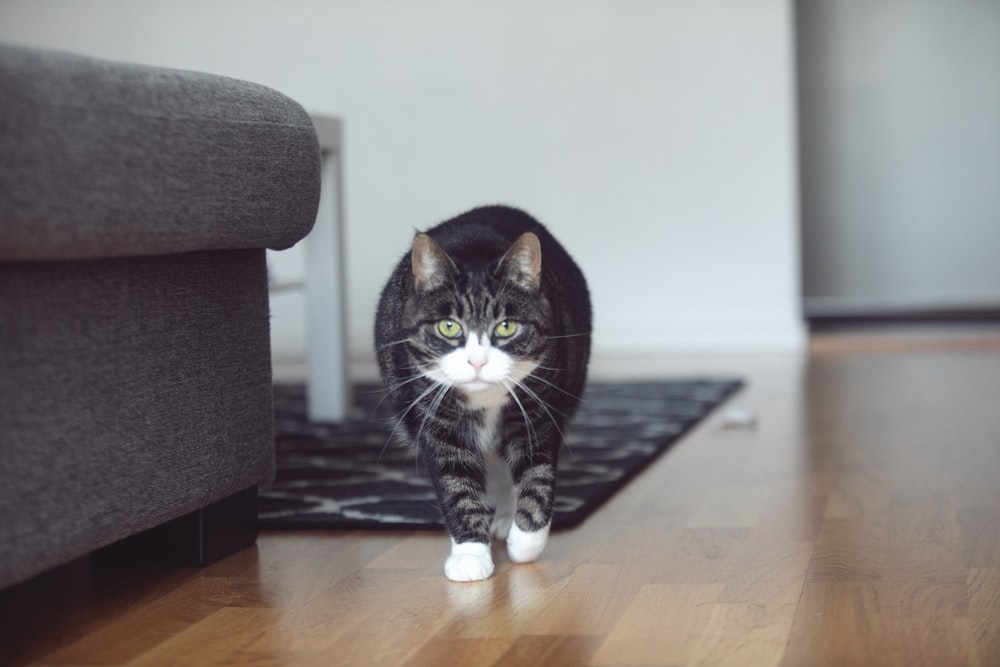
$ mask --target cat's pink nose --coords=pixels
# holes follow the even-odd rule
[[[486,359],[474,358],[469,358],[468,362],[474,369],[477,375],[481,372],[482,369],[487,363]]]

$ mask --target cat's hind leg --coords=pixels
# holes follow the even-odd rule
[[[517,498],[511,474],[506,464],[495,454],[491,453],[486,456],[487,470],[487,480],[486,485],[489,501],[494,510],[491,526],[491,533],[495,539],[504,540],[508,537],[516,509]]]

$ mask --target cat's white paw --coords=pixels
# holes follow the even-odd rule
[[[527,532],[520,529],[516,522],[512,522],[507,538],[507,549],[509,557],[513,562],[522,563],[534,561],[543,551],[547,541],[551,523],[536,532]]]
[[[445,562],[445,574],[452,581],[466,582],[483,580],[489,578],[495,570],[490,549],[490,545],[478,543],[468,543],[456,544],[453,540],[451,554]]]

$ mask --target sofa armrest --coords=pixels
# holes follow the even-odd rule
[[[0,44],[0,260],[60,260],[171,254],[180,252],[264,247],[282,249],[292,245],[308,233],[315,220],[319,192],[320,162],[316,134],[308,115],[297,103],[264,86],[215,75],[119,63],[38,49]]]

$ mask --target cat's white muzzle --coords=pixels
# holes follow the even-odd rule
[[[470,395],[499,390],[502,394],[506,394],[509,388],[519,383],[533,371],[538,362],[516,360],[502,349],[492,345],[488,335],[470,334],[465,344],[440,358],[437,367],[431,375],[437,381],[462,390]]]
[[[442,357],[439,361],[440,371],[449,384],[460,387],[468,391],[481,391],[509,379],[513,361],[509,355],[491,344],[488,336],[470,333],[464,346],[458,348]]]

